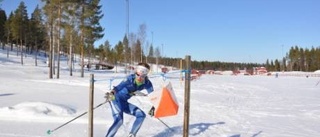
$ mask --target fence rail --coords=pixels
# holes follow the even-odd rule
[[[308,72],[304,73],[278,73],[278,76],[288,76],[303,77],[320,77],[320,73],[311,73],[313,72],[307,73]],[[275,73],[273,74],[271,74],[275,76],[277,74]]]

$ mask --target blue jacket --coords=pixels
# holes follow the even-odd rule
[[[148,77],[146,77],[143,84],[139,86],[137,86],[137,84],[135,82],[136,75],[134,74],[130,74],[126,79],[116,86],[115,86],[113,90],[114,90],[116,94],[115,93],[116,98],[123,100],[127,100],[131,98],[132,94],[133,93],[137,91],[142,91],[140,90],[146,89],[148,93],[148,94],[154,91],[153,86],[151,82]]]

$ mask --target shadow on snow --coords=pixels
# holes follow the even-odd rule
[[[258,134],[259,136],[262,132],[263,131],[259,131],[259,132],[252,135],[251,137],[258,137]],[[231,137],[241,137],[241,134],[238,134],[230,136]]]
[[[189,133],[189,135],[196,136],[204,132],[211,126],[219,125],[224,124],[226,123],[224,122],[220,122],[216,123],[201,123],[193,124],[189,126],[189,131],[193,129],[197,129],[197,132],[191,133]],[[161,132],[154,136],[152,137],[171,137],[175,135],[179,135],[183,134],[182,126],[175,126],[177,127],[173,127],[170,129],[166,129],[166,130]],[[174,131],[171,131],[172,130]]]
[[[212,126],[225,124],[225,122],[219,122],[215,123],[199,123],[190,125],[189,128],[189,135],[195,136],[199,136],[199,135],[207,130]],[[167,129],[161,132],[154,136],[152,137],[171,137],[175,135],[179,135],[183,134],[183,126],[178,126],[174,127],[170,128],[172,129]],[[251,136],[252,137],[258,137],[262,132],[263,131],[259,131]],[[241,137],[241,134],[230,135],[229,137]],[[193,132],[190,132],[192,130]],[[195,132],[193,131],[197,131]]]
[[[3,93],[5,94],[0,94],[0,98],[2,96],[6,96],[15,95],[12,93]]]

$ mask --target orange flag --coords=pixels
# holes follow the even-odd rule
[[[176,115],[178,111],[179,106],[171,84],[172,83],[169,82],[165,83],[161,91],[157,91],[153,92],[150,96],[151,101],[153,104],[155,108],[155,110],[154,117],[157,118],[163,117]]]

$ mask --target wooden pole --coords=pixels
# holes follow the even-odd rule
[[[180,72],[181,70],[180,75],[180,86],[182,86],[183,82],[182,84],[183,80],[183,71],[182,73],[183,66],[182,62],[183,64],[182,60],[183,61],[181,58],[180,63]]]
[[[189,135],[189,120],[190,104],[190,79],[191,75],[190,77],[191,69],[191,56],[187,55],[185,59],[186,64],[185,67],[186,68],[185,71],[185,94],[184,103],[185,101],[184,106],[184,120],[183,133],[183,137],[188,137]]]
[[[88,118],[88,137],[93,137],[93,104],[94,100],[93,102],[94,98],[94,74],[90,74],[90,84],[89,99],[89,103]]]

